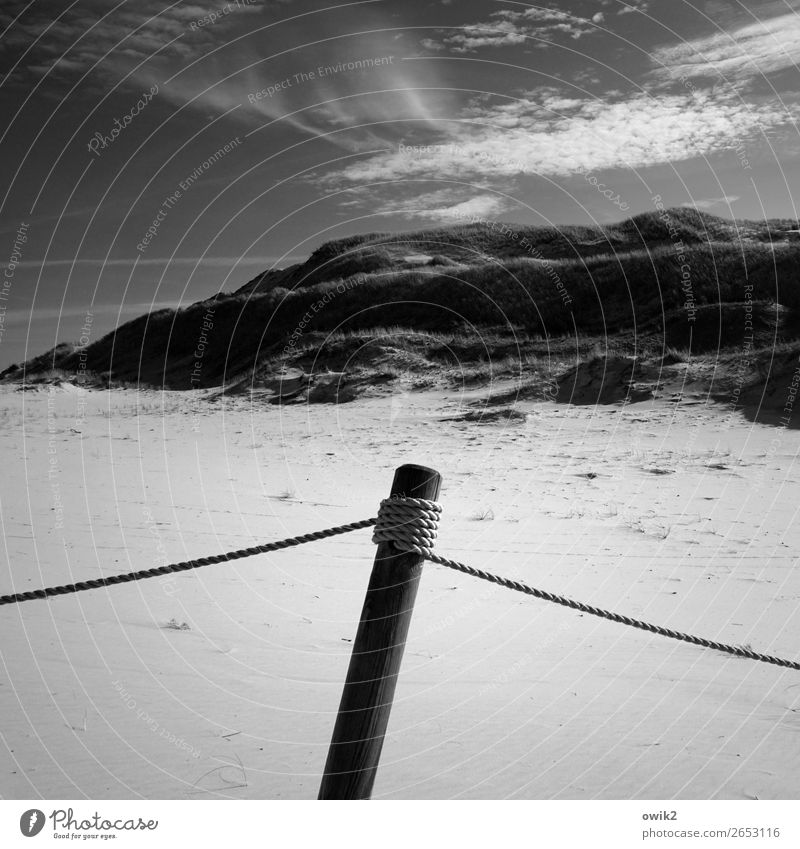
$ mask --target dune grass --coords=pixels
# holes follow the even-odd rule
[[[604,352],[643,355],[680,351],[684,357],[741,347],[751,315],[755,347],[798,339],[800,243],[772,242],[794,222],[733,222],[688,209],[669,210],[669,223],[652,213],[608,227],[521,227],[480,223],[408,233],[353,236],[327,243],[264,292],[254,285],[177,310],[159,310],[126,323],[84,349],[85,364],[74,346],[65,343],[25,364],[3,379],[40,377],[54,370],[73,376],[83,369],[108,381],[186,389],[244,384],[265,368],[296,366],[340,370],[357,362],[378,369],[389,378],[433,368],[472,370],[472,378],[533,370],[542,361],[578,355],[601,338]],[[422,268],[405,266],[402,257],[420,253],[441,258],[441,262]],[[526,238],[536,247],[536,256],[522,246]],[[203,324],[209,313],[214,317],[210,329]]]

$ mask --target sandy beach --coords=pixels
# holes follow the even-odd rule
[[[217,553],[374,516],[398,465],[415,461],[443,473],[442,520],[436,551],[489,571],[658,624],[785,657],[798,657],[798,432],[751,423],[723,406],[688,398],[680,407],[660,400],[596,407],[519,401],[511,421],[459,421],[488,390],[390,393],[345,404],[271,405],[243,396],[209,399],[202,393],[85,390],[66,384],[23,391],[6,385],[0,393],[3,546],[0,592],[17,592]],[[162,578],[3,608],[0,615],[2,748],[0,794],[6,798],[315,798],[374,552],[367,530],[279,552]],[[723,655],[585,616],[428,564],[422,582],[375,790],[374,798],[770,799],[799,797],[800,681],[796,672]]]

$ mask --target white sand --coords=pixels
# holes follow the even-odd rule
[[[416,461],[442,471],[444,516],[437,551],[490,570],[659,624],[789,657],[800,657],[797,432],[750,424],[719,407],[696,404],[676,409],[659,402],[600,408],[521,403],[529,420],[507,424],[441,423],[466,400],[457,394],[404,394],[341,405],[274,407],[240,398],[209,405],[194,394],[15,390],[5,388],[0,396],[3,549],[0,592],[19,591],[142,568],[267,541],[374,515],[398,464]],[[0,794],[8,798],[313,798],[316,794],[374,550],[367,530],[322,542],[172,577],[0,608],[2,752]],[[677,643],[531,599],[428,564],[425,572],[375,791],[375,797],[680,798],[800,798],[800,674]],[[173,619],[189,629],[164,628]]]

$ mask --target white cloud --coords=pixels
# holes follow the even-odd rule
[[[729,206],[740,199],[740,196],[736,195],[727,195],[720,197],[695,200],[682,204],[682,206],[689,207],[693,207],[704,210],[712,208],[719,205],[724,205]]]
[[[481,47],[520,44],[525,42],[527,36],[525,30],[518,27],[511,21],[498,21],[494,23],[481,23],[462,26],[461,32],[444,38],[444,43],[452,48],[456,52],[467,52]]]
[[[374,188],[367,186],[358,186],[348,190],[347,195],[352,195],[353,199],[338,202],[338,206],[343,209],[369,207],[374,214],[398,216],[412,220],[423,219],[449,222],[461,220],[496,217],[516,205],[503,195],[486,193],[486,185],[476,184],[461,186],[449,186],[427,192],[420,192],[416,183],[399,183],[387,194],[386,187]]]
[[[503,10],[491,13],[489,21],[462,25],[458,33],[445,35],[440,42],[426,37],[422,44],[429,49],[439,50],[446,46],[456,53],[472,52],[482,47],[496,47],[522,44],[529,41],[536,46],[546,46],[546,42],[557,36],[566,36],[573,39],[577,39],[596,30],[595,24],[601,23],[604,18],[600,12],[591,20],[556,9],[544,9],[532,7],[522,11]]]
[[[426,49],[437,51],[441,51],[445,49],[444,45],[442,43],[430,38],[424,38],[421,42],[421,46]]]
[[[713,78],[724,77],[735,81],[764,75],[796,66],[800,59],[800,14],[792,12],[740,27],[730,32],[719,32],[712,35],[655,50],[652,55],[656,76],[669,79],[682,78]]]
[[[636,12],[640,12],[644,13],[648,11],[650,3],[650,0],[632,0],[623,6],[617,13],[618,15],[622,15]]]
[[[413,217],[451,222],[467,220],[484,219],[491,219],[506,211],[508,206],[504,199],[493,195],[478,195],[467,200],[452,205],[435,208],[423,208],[414,210]]]
[[[476,119],[477,127],[465,121],[438,144],[421,148],[403,147],[362,160],[334,174],[333,179],[356,183],[422,178],[471,180],[480,179],[511,179],[521,174],[567,175],[581,168],[596,170],[621,167],[639,168],[683,160],[731,148],[737,139],[751,137],[784,118],[766,106],[748,106],[701,91],[655,96],[643,94],[614,102],[560,98],[551,94],[537,100],[529,96],[508,104],[472,106],[468,117]]]

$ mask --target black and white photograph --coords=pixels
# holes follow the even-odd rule
[[[533,807],[469,807],[469,815],[562,810],[564,833],[526,836],[531,846],[589,846],[588,803],[625,803],[626,831],[598,834],[594,845],[798,845],[800,784],[800,136],[800,0],[333,0],[5,0],[0,8],[0,674],[0,840],[105,838],[152,846],[182,844],[150,803],[166,802],[174,825],[237,800],[256,817],[281,800],[518,801]],[[201,838],[260,846],[226,807],[226,826],[193,824]]]

